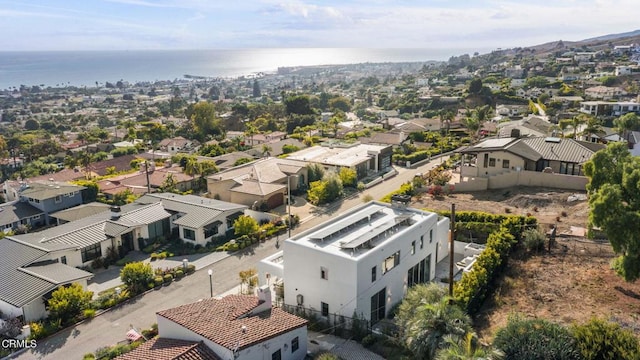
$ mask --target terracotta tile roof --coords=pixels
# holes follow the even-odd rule
[[[301,327],[306,326],[307,320],[303,319],[277,308],[273,308],[254,315],[249,314],[259,303],[258,297],[247,295],[230,295],[220,299],[209,299],[159,312],[157,314],[182,326],[228,349],[232,350],[236,348],[243,349]],[[245,333],[241,332],[243,326],[247,327]]]
[[[130,352],[116,357],[115,360],[221,360],[218,356],[201,342],[197,342],[164,338],[156,338],[146,342]]]

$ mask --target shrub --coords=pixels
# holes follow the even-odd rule
[[[83,360],[93,360],[95,359],[95,355],[92,353],[88,353],[83,355]]]
[[[545,242],[545,237],[546,237],[544,233],[537,229],[526,229],[523,234],[523,243],[527,250],[531,251],[536,252],[544,250]]]
[[[173,279],[173,275],[169,274],[167,274],[163,276],[163,282],[166,284],[170,283]]]
[[[51,319],[64,319],[65,322],[74,320],[73,319],[77,316],[90,307],[91,300],[93,296],[93,292],[89,291],[85,291],[81,285],[77,283],[74,283],[68,286],[62,286],[53,292],[51,297],[47,302],[49,309]]]
[[[150,264],[141,262],[132,262],[124,266],[120,273],[121,280],[127,287],[130,291],[136,294],[146,289],[147,284],[153,280],[154,273]]]
[[[88,319],[95,317],[96,311],[95,309],[85,309],[83,313],[84,317]]]
[[[154,252],[155,253],[151,253],[150,258],[151,261],[154,261],[158,259],[158,254]]]
[[[369,334],[362,339],[362,345],[367,348],[379,341],[379,339],[377,335],[373,334]]]
[[[640,345],[638,340],[631,331],[622,329],[618,324],[594,318],[588,323],[581,325],[575,325],[571,327],[571,331],[576,341],[577,347],[580,353],[585,360],[618,360],[636,360],[640,358]]]
[[[336,355],[329,352],[324,352],[319,354],[313,359],[316,360],[340,360],[340,358]]]
[[[188,264],[187,267],[187,274],[191,274],[195,272],[196,270],[196,266],[192,264]]]
[[[98,269],[104,266],[105,263],[104,258],[100,257],[98,257],[92,261],[91,266],[94,269]]]
[[[132,262],[133,262],[133,260],[127,257],[125,257],[115,262],[116,265],[119,266],[123,266]]]
[[[581,359],[575,340],[566,328],[543,319],[525,319],[517,315],[510,317],[506,326],[498,330],[495,336],[493,345],[504,352],[507,359],[540,359],[577,360]]]
[[[157,286],[161,286],[163,282],[163,277],[161,276],[155,276],[154,279],[154,285]]]
[[[176,270],[175,275],[176,278],[181,278],[185,275],[184,274],[183,270]]]

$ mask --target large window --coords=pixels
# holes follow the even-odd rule
[[[292,353],[298,350],[299,348],[299,337],[295,337],[291,342],[291,351]]]
[[[81,251],[82,261],[83,263],[94,260],[95,259],[102,256],[100,243],[96,243],[98,244],[91,245],[82,249]]]
[[[321,302],[321,312],[322,316],[327,317],[329,316],[329,305],[327,303]]]
[[[155,239],[161,236],[167,236],[170,232],[170,227],[169,218],[157,221],[148,225],[149,239]]]
[[[506,168],[507,170],[510,166],[510,160],[503,159],[502,164],[502,168]]]
[[[219,223],[217,223],[205,227],[204,230],[204,235],[205,239],[213,236],[218,234],[218,227]]]
[[[496,159],[494,158],[489,158],[489,167],[495,167],[496,165]]]
[[[381,320],[385,318],[386,312],[386,288],[383,289],[371,297],[371,317],[370,315],[371,324],[374,324]]]
[[[385,274],[396,266],[399,265],[400,261],[400,251],[397,251],[397,252],[385,259],[382,264],[382,272],[383,276]]]
[[[408,270],[407,275],[407,285],[410,287],[417,284],[426,283],[430,280],[431,254],[414,266]]]
[[[184,228],[183,230],[184,238],[190,240],[195,240],[195,231],[191,229]]]

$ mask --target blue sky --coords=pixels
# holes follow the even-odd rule
[[[324,1],[292,0],[19,0],[10,1],[0,0],[0,50],[126,50],[149,49],[207,49],[273,47],[345,47],[368,48],[438,48],[486,51],[490,49],[532,45],[555,40],[578,40],[596,36],[639,29],[640,0],[558,0],[554,1],[446,0],[328,0]]]

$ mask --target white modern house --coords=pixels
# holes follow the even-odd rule
[[[316,310],[324,317],[334,314],[350,317],[355,313],[375,323],[386,317],[392,306],[402,300],[408,289],[415,284],[428,282],[434,279],[436,262],[447,255],[449,219],[440,217],[434,213],[406,207],[403,202],[384,203],[373,201],[357,207],[330,220],[284,241],[282,251],[263,260],[258,264],[259,280],[260,284],[284,283],[284,304]]]
[[[230,295],[220,299],[212,298],[158,312],[157,319],[159,337],[149,341],[132,351],[116,358],[117,360],[164,359],[247,360],[277,359],[290,360],[303,360],[307,353],[307,320],[288,313],[281,309],[272,307],[270,291],[268,287],[262,287],[257,296],[243,295]]]

